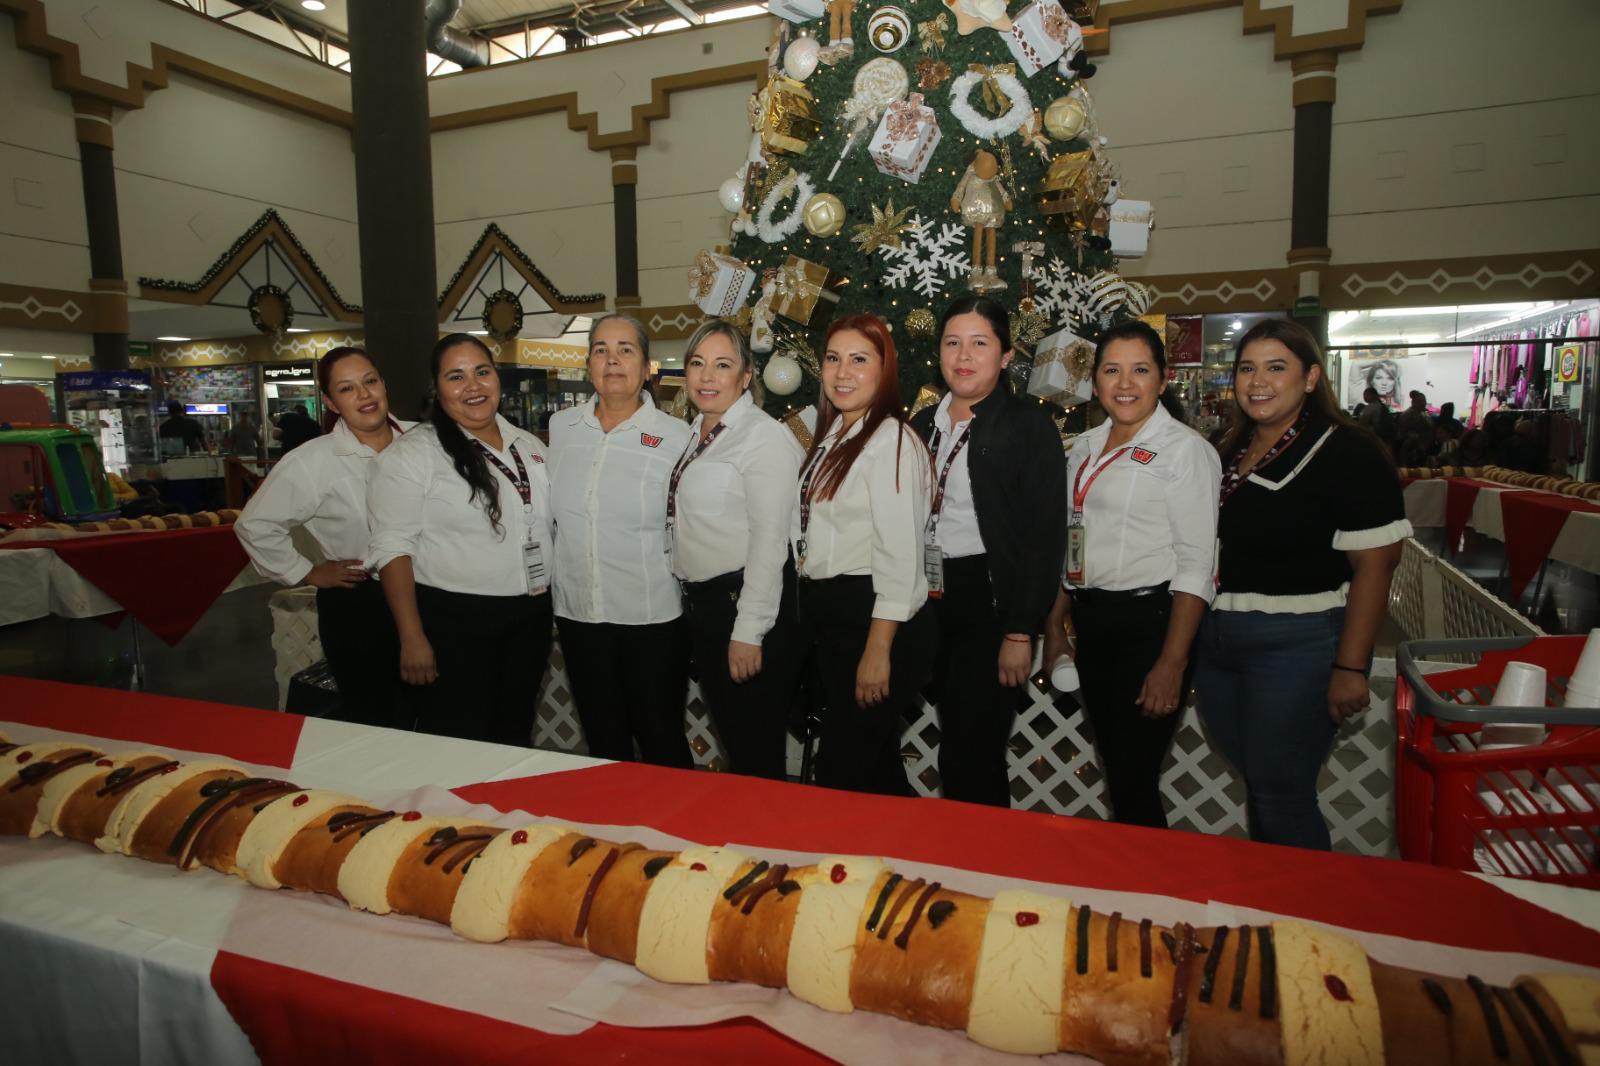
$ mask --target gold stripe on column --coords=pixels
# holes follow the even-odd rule
[[[78,142],[100,145],[109,149],[114,147],[113,142],[112,120],[113,110],[109,102],[81,94],[72,94],[72,101],[74,112],[76,138]]]
[[[636,145],[617,145],[610,149],[613,185],[637,185]]]
[[[1292,101],[1295,108],[1309,103],[1325,102],[1330,104],[1336,101],[1336,79],[1337,53],[1330,51],[1315,51],[1293,57],[1291,64],[1293,80]]]

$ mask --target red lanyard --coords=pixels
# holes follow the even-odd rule
[[[699,444],[683,456],[675,467],[670,477],[666,513],[667,524],[672,525],[675,519],[676,509],[676,498],[680,482],[689,465],[705,452],[727,426],[724,422],[720,422]]]
[[[971,422],[968,421],[956,439],[953,448],[942,469],[937,480],[935,493],[930,511],[929,526],[935,525],[941,513],[944,499],[947,479],[960,452],[967,442],[971,429]],[[933,443],[933,450],[936,458],[939,444],[939,434],[936,428]]]
[[[531,483],[523,460],[515,450],[514,445],[509,445],[508,449],[516,465],[516,474],[483,443],[473,438],[475,443],[486,459],[499,469],[514,486],[524,507],[531,507]]]
[[[1302,432],[1309,418],[1309,408],[1302,408],[1300,416],[1261,457],[1252,468],[1252,473],[1263,468],[1280,455]],[[1224,473],[1221,484],[1220,503],[1225,504],[1245,483],[1247,476],[1240,474],[1239,467],[1248,448],[1248,443],[1235,455]]]
[[[1090,476],[1087,484],[1083,484],[1083,475],[1091,463],[1087,458],[1075,477],[1072,496],[1072,515],[1081,515],[1089,491],[1102,472],[1131,448],[1132,444],[1121,448],[1099,464]]]

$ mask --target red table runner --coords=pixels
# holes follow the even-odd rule
[[[1546,560],[1569,517],[1574,513],[1600,513],[1600,506],[1585,500],[1549,492],[1533,490],[1505,492],[1500,497],[1513,605],[1519,602],[1528,584]]]
[[[231,525],[208,528],[132,533],[58,540],[37,540],[0,544],[0,549],[49,549],[169,645],[176,645],[193,627],[249,561]]]

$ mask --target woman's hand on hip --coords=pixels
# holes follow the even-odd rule
[[[756,676],[762,669],[762,649],[760,645],[750,644],[737,641],[730,641],[728,651],[728,661],[730,678],[735,683],[742,683]]]
[[[1336,724],[1366,709],[1370,702],[1370,693],[1366,676],[1352,671],[1335,669],[1330,678],[1328,689],[1328,704],[1330,716]]]
[[[418,686],[430,684],[436,680],[438,675],[434,653],[430,643],[425,637],[418,636],[408,639],[402,637],[400,653],[400,670],[402,680],[408,684]]]
[[[367,580],[368,576],[361,559],[348,559],[346,560],[329,560],[312,567],[305,577],[307,583],[319,589],[332,588],[351,588]]]
[[[1145,678],[1136,702],[1145,717],[1161,717],[1176,711],[1181,704],[1183,693],[1183,676],[1187,663],[1185,659],[1171,659],[1163,657],[1158,659]]]
[[[1033,644],[1031,639],[1022,634],[1006,634],[1001,642],[998,657],[998,677],[1001,684],[1008,687],[1019,687],[1027,681],[1031,673]]]
[[[881,704],[888,698],[890,675],[890,650],[869,643],[863,653],[858,665],[855,690],[856,701],[863,708],[870,708]]]

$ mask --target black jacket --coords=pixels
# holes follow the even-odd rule
[[[973,407],[974,421],[966,450],[979,531],[984,543],[997,611],[1005,633],[1039,634],[1060,586],[1066,543],[1066,458],[1057,429],[1044,406],[1013,396],[1003,381],[990,395]],[[913,427],[926,442],[933,434],[936,406],[930,405],[910,420]]]

